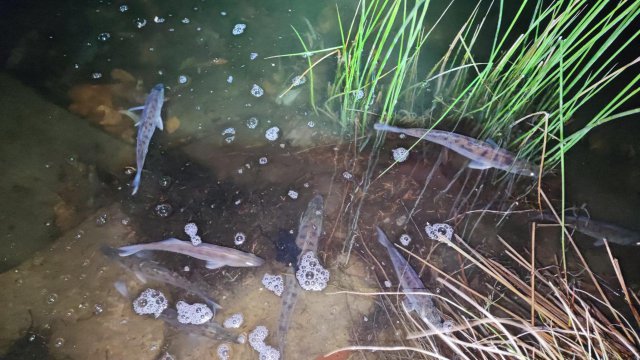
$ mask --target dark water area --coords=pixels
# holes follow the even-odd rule
[[[287,358],[315,359],[335,349],[356,344],[408,344],[400,296],[358,296],[342,292],[398,291],[398,284],[387,252],[375,239],[375,225],[380,225],[394,244],[406,235],[412,240],[403,248],[437,267],[466,276],[471,283],[483,285],[484,278],[464,269],[462,258],[451,256],[445,246],[427,237],[425,224],[446,223],[469,244],[508,262],[497,236],[525,253],[530,245],[530,214],[536,210],[536,180],[508,176],[495,169],[484,171],[467,168],[468,160],[433,143],[416,145],[404,162],[394,163],[393,150],[411,147],[414,141],[389,133],[380,149],[372,148],[376,138],[372,129],[357,137],[325,112],[314,113],[309,96],[312,85],[318,104],[325,102],[338,59],[331,58],[314,69],[314,79],[285,92],[308,65],[306,57],[273,57],[303,51],[294,29],[312,50],[339,45],[340,38],[335,3],[287,1],[204,1],[62,2],[4,1],[0,7],[0,52],[0,168],[4,175],[0,182],[0,285],[1,359],[159,359],[168,352],[178,359],[219,358],[222,343],[173,329],[151,316],[139,316],[113,285],[123,281],[136,296],[148,287],[162,289],[172,303],[198,298],[162,283],[143,283],[99,252],[102,245],[116,247],[173,238],[186,240],[185,224],[196,223],[202,241],[254,254],[265,260],[264,266],[205,269],[203,261],[167,252],[154,252],[146,256],[190,280],[207,282],[212,297],[224,307],[214,318],[218,323],[240,312],[245,322],[232,332],[245,336],[262,324],[270,330],[266,343],[277,348],[276,332],[282,301],[261,282],[264,274],[288,275],[300,250],[293,244],[307,203],[318,193],[325,199],[318,258],[332,274],[327,290],[300,294],[287,339]],[[588,209],[591,217],[640,231],[640,123],[635,116],[594,129],[566,158],[567,205]],[[134,121],[118,111],[143,104],[152,86],[164,83],[163,130],[154,132],[144,166],[140,191],[133,197],[131,184],[136,170]],[[419,65],[420,72],[430,68],[442,55],[476,4],[455,3],[430,37],[430,51]],[[574,237],[595,272],[607,283],[617,284],[606,251],[578,232]],[[539,265],[557,264],[561,253],[558,228],[540,228],[537,236]],[[638,248],[611,245],[629,285],[635,291],[640,287]],[[408,260],[428,289],[438,288],[437,275],[413,256]],[[540,182],[554,205],[559,204],[560,178],[552,173]],[[259,355],[248,343],[229,344],[232,359],[256,359]],[[390,354],[349,351],[349,359],[385,359],[412,358],[412,353]],[[337,2],[343,24],[352,18],[357,2]],[[428,27],[434,25],[447,5],[437,2],[427,20]],[[493,38],[479,39],[478,60],[488,55]],[[424,108],[403,110],[420,112],[429,107],[429,96],[415,103]],[[586,109],[575,122],[586,122],[592,109]],[[271,128],[278,127],[278,138],[269,140]],[[496,21],[496,13],[489,12],[487,23]]]

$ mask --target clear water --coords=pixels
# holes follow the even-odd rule
[[[105,257],[99,251],[101,245],[121,246],[171,237],[186,239],[184,224],[196,222],[202,241],[249,251],[267,260],[262,268],[226,268],[210,271],[201,262],[169,254],[154,254],[155,258],[187,278],[202,279],[212,287],[212,295],[224,307],[215,317],[220,322],[233,313],[243,313],[244,323],[236,333],[247,333],[264,324],[271,332],[266,342],[276,347],[275,331],[282,300],[264,289],[260,281],[265,273],[282,274],[288,270],[278,259],[277,241],[296,229],[307,202],[317,192],[326,198],[320,258],[332,272],[327,293],[305,294],[301,297],[288,335],[287,357],[312,359],[339,347],[357,343],[376,344],[402,343],[403,329],[376,298],[334,293],[341,290],[377,291],[390,279],[395,287],[386,253],[373,240],[373,224],[381,223],[393,241],[405,232],[413,239],[408,248],[426,258],[433,246],[422,231],[425,222],[445,221],[458,213],[484,207],[493,202],[516,201],[487,184],[480,196],[466,196],[474,189],[475,176],[453,180],[462,163],[459,158],[450,159],[435,171],[410,223],[405,222],[441,149],[432,145],[411,153],[408,160],[374,182],[362,211],[362,226],[346,266],[343,246],[357,199],[353,192],[366,170],[369,149],[356,156],[348,138],[329,117],[310,108],[308,81],[281,96],[308,64],[303,56],[267,58],[302,51],[292,26],[298,31],[312,49],[334,46],[340,41],[334,3],[270,1],[32,3],[8,2],[0,5],[2,33],[14,35],[1,38],[0,54],[6,69],[0,76],[0,353],[8,358],[119,358],[156,359],[167,351],[179,359],[215,357],[219,342],[192,335],[187,331],[166,330],[162,321],[135,315],[128,300],[115,291],[114,282],[124,281],[135,294],[148,287]],[[601,145],[597,136],[620,138],[618,131],[597,135],[569,160],[570,202],[588,202],[594,213],[629,226],[639,223],[638,138],[624,139],[624,146]],[[165,132],[155,132],[144,169],[140,193],[132,197],[130,188],[135,166],[134,123],[116,111],[142,104],[146,93],[157,83],[165,84],[167,101],[163,113]],[[434,33],[434,54],[425,57],[425,65],[439,57],[469,10],[468,4],[451,9],[451,20]],[[460,234],[477,243],[495,235],[498,217],[483,221],[454,221]],[[319,103],[326,97],[326,82],[332,81],[335,58],[315,68],[315,85]],[[516,219],[502,229],[516,243],[528,240],[526,219]],[[407,140],[392,138],[382,149],[377,174],[393,162],[392,149],[407,145]],[[258,358],[247,344],[230,346],[233,360]],[[339,3],[343,19],[350,19],[355,3]],[[161,285],[174,303],[186,295]],[[268,140],[267,130],[277,126],[278,139]],[[247,236],[241,245],[234,244],[235,236],[239,231]],[[356,358],[378,358],[381,354],[355,354]],[[636,254],[619,252],[624,262]],[[601,172],[586,172],[584,162]],[[451,259],[433,259],[446,265]],[[549,243],[557,238],[549,231]],[[596,260],[601,252],[589,252]]]

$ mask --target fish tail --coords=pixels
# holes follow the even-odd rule
[[[122,257],[123,257],[132,255],[141,250],[140,246],[136,245],[129,245],[131,246],[126,246],[118,248],[119,253],[117,254]]]
[[[138,170],[132,184],[133,188],[132,196],[133,194],[134,196],[137,192],[140,184],[141,178],[141,169],[138,169]]]
[[[400,132],[401,132],[399,128],[387,124],[381,123],[377,123],[373,126],[375,130],[380,131]]]
[[[386,235],[380,227],[377,226],[376,225],[378,242],[384,246],[388,248],[391,245]]]

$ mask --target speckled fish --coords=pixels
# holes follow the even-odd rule
[[[125,269],[131,272],[142,282],[153,281],[163,283],[182,289],[199,297],[214,310],[223,308],[209,297],[204,286],[193,282],[184,277],[178,273],[163,266],[154,261],[136,256],[121,257],[118,250],[107,246],[102,246],[101,251],[105,256],[121,265]]]
[[[593,245],[598,246],[604,245],[604,239],[611,243],[615,243],[619,245],[628,246],[640,246],[640,232],[627,229],[614,224],[595,220],[582,216],[569,216],[565,215],[565,226],[572,228],[579,232],[596,239]],[[550,222],[557,222],[556,217],[552,214],[544,212],[535,219]]]
[[[316,252],[318,247],[318,240],[322,231],[323,213],[324,206],[322,195],[316,195],[309,203],[300,221],[298,232],[295,243],[301,250],[297,260],[296,269],[300,264],[301,259],[305,252],[311,251]],[[284,350],[286,343],[286,338],[292,315],[294,311],[301,288],[291,268],[285,276],[285,288],[282,297],[282,302],[280,315],[278,323],[278,328],[277,337],[280,354],[284,354]]]
[[[408,261],[404,258],[388,239],[386,235],[380,227],[376,226],[378,240],[387,250],[398,278],[400,287],[403,292],[427,292],[426,288],[413,268],[409,265]],[[423,321],[435,327],[440,327],[442,320],[440,315],[432,300],[431,295],[413,294],[409,293],[405,295],[404,304],[408,311],[415,310]]]
[[[471,160],[467,166],[473,169],[485,169],[494,168],[520,175],[534,177],[538,177],[538,167],[526,161],[520,160],[512,153],[504,149],[488,143],[466,136],[451,132],[436,130],[430,130],[418,128],[402,128],[380,123],[375,123],[374,129],[380,131],[387,131],[404,134],[426,140],[444,146],[461,155]]]
[[[133,189],[132,195],[136,194],[140,185],[141,175],[151,138],[156,128],[163,130],[163,124],[161,116],[161,112],[164,100],[164,89],[163,84],[156,84],[147,97],[144,105],[142,108],[142,115],[139,122],[135,125],[138,126],[136,150],[136,159],[137,171],[132,185]]]
[[[140,251],[166,251],[189,256],[206,261],[206,267],[210,269],[216,269],[224,266],[241,267],[250,267],[261,266],[264,262],[264,260],[252,254],[243,252],[235,249],[205,243],[195,246],[190,242],[172,238],[157,242],[126,246],[118,248],[120,256],[128,256],[136,253]]]

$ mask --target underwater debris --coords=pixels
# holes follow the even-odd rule
[[[189,304],[183,301],[179,301],[176,303],[176,307],[178,314],[177,318],[180,323],[187,324],[192,324],[199,325],[205,323],[210,320],[213,316],[213,312],[207,305],[200,303]]]
[[[241,34],[245,31],[246,27],[246,24],[241,23],[237,23],[232,30],[232,34],[235,36],[237,36]]]
[[[395,161],[400,162],[405,162],[409,155],[409,151],[406,149],[402,147],[398,147],[398,148],[392,150],[392,154]]]
[[[256,97],[261,97],[263,94],[264,96],[264,91],[261,87],[254,83],[251,89],[251,94]]]
[[[275,126],[270,128],[265,131],[265,138],[270,141],[274,141],[278,139],[280,130],[277,126]]]
[[[240,313],[235,313],[229,317],[224,321],[223,326],[226,328],[239,328],[242,324],[244,320],[243,315]]]
[[[302,257],[300,261],[299,267],[296,273],[296,277],[300,285],[304,290],[313,291],[320,291],[326,288],[330,275],[329,271],[320,265],[314,251],[307,251]]]
[[[410,243],[412,239],[411,238],[408,234],[402,234],[399,239],[400,243],[404,246],[408,246]]]
[[[133,301],[133,307],[135,312],[140,315],[153,314],[157,319],[163,311],[168,307],[168,302],[166,298],[163,293],[159,291],[154,289],[148,288],[141,293],[140,296]]]
[[[453,229],[450,225],[441,223],[433,224],[428,223],[425,227],[425,231],[428,237],[433,240],[439,240],[439,235],[443,235],[449,240],[451,240],[453,233]]]
[[[265,288],[271,291],[278,296],[281,296],[284,290],[284,281],[282,275],[272,275],[268,273],[265,273],[262,280],[262,284],[266,287]]]

